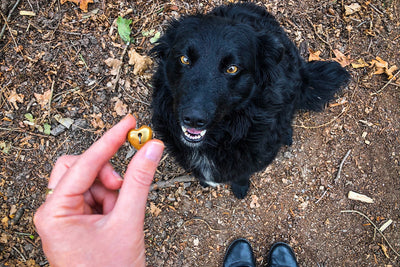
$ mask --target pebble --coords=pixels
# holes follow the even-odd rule
[[[52,128],[50,133],[52,134],[50,135],[57,136],[64,132],[67,128],[61,124],[57,125],[56,127]]]

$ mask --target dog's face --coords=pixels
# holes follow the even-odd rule
[[[190,17],[181,21],[173,23],[165,35],[160,40],[159,44],[155,49],[163,62],[164,71],[173,99],[174,117],[182,130],[181,139],[185,144],[193,147],[198,146],[206,139],[208,130],[230,113],[243,107],[255,96],[258,86],[257,70],[260,66],[257,51],[260,40],[250,26],[243,24],[233,24],[217,17]]]

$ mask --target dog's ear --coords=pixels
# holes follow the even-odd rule
[[[268,61],[268,63],[277,64],[281,61],[284,55],[285,50],[284,46],[278,38],[270,34],[266,33],[258,33],[258,43],[259,41],[258,49],[259,55],[257,56],[261,56],[261,59],[264,59]]]
[[[160,59],[166,59],[168,56],[172,47],[171,48],[172,45],[175,41],[177,33],[177,31],[180,25],[180,21],[176,20],[172,20],[166,30],[162,37],[160,37],[156,43],[156,45],[150,50],[150,54]]]
[[[270,81],[279,76],[279,72],[280,68],[278,66],[282,60],[285,54],[285,47],[281,41],[275,36],[271,34],[264,32],[258,32],[257,35],[258,42],[257,55],[256,59],[257,61],[257,66],[258,80],[263,83]]]

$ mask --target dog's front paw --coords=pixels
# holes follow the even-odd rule
[[[249,188],[249,184],[248,183],[244,185],[240,185],[235,183],[232,183],[231,186],[232,191],[236,198],[237,197],[239,199],[243,199],[247,194]]]
[[[200,185],[204,188],[209,187],[209,184],[201,180],[199,180]]]

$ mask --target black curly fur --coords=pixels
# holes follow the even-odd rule
[[[208,14],[188,16],[172,21],[152,51],[157,56],[159,65],[154,77],[153,110],[153,125],[157,134],[165,143],[168,150],[184,168],[193,173],[203,185],[214,183],[230,183],[235,197],[244,198],[248,191],[250,175],[261,170],[271,163],[282,145],[292,145],[292,128],[291,124],[295,111],[299,109],[320,111],[339,89],[347,84],[350,78],[348,73],[337,62],[322,62],[318,61],[306,63],[299,55],[297,48],[289,39],[274,17],[263,8],[249,3],[243,3],[218,7]],[[199,123],[192,127],[207,130],[204,140],[198,143],[184,142],[182,128],[186,117],[199,119]],[[232,65],[239,66],[239,71],[235,74],[226,73],[226,69]],[[187,57],[190,61],[188,65],[182,64],[179,59],[182,55]]]

